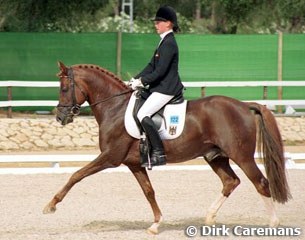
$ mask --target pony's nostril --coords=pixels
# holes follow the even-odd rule
[[[57,122],[62,122],[62,120],[58,115],[56,118]]]

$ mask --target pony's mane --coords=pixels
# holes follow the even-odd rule
[[[108,76],[109,76],[115,80],[119,83],[125,88],[129,88],[128,87],[123,81],[123,80],[113,73],[108,70],[101,67],[97,65],[89,64],[78,64],[80,65],[76,65],[73,67],[78,68],[83,69],[81,68],[88,69],[93,69],[97,70],[102,73],[107,75]]]

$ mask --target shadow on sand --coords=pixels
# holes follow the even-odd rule
[[[105,220],[101,221],[93,221],[90,223],[83,226],[86,231],[98,232],[103,231],[120,231],[141,230],[145,230],[151,226],[152,222],[144,221],[110,221]],[[187,219],[182,219],[175,221],[165,221],[161,223],[159,230],[160,232],[169,231],[184,231],[189,226],[194,226],[198,229],[204,226],[204,218],[189,218]],[[243,228],[257,228],[261,227],[264,228],[268,228],[268,225],[242,225],[239,223],[233,224],[235,223],[226,224],[218,223],[214,226],[219,227],[224,225],[231,230],[236,226],[240,226]],[[285,228],[289,226],[279,226]]]

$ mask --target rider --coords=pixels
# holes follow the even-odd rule
[[[160,36],[161,39],[157,48],[155,51],[151,60],[145,68],[140,73],[130,80],[129,84],[134,90],[140,87],[147,87],[150,94],[145,102],[138,112],[137,117],[143,128],[151,145],[152,149],[150,157],[151,166],[161,165],[166,164],[166,160],[165,153],[162,141],[151,117],[154,114],[170,101],[174,97],[182,94],[184,87],[180,79],[178,71],[179,55],[178,47],[174,36],[174,32],[178,32],[179,28],[175,11],[171,6],[161,6],[158,10],[154,19],[153,19],[156,31]],[[142,164],[143,168],[147,166],[147,164]]]

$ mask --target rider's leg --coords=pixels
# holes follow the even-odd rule
[[[171,100],[174,96],[167,95],[155,92],[148,97],[148,98],[138,112],[137,116],[143,128],[152,147],[151,156],[151,164],[156,165],[165,164],[166,161],[164,151],[163,144],[159,134],[152,120],[151,121],[151,116],[161,109],[165,104]]]
[[[166,160],[165,155],[163,144],[157,129],[156,128],[152,120],[148,117],[144,117],[144,118],[141,122],[141,124],[144,130],[151,145],[152,149],[150,156],[151,164],[154,165],[162,165],[166,164]]]

